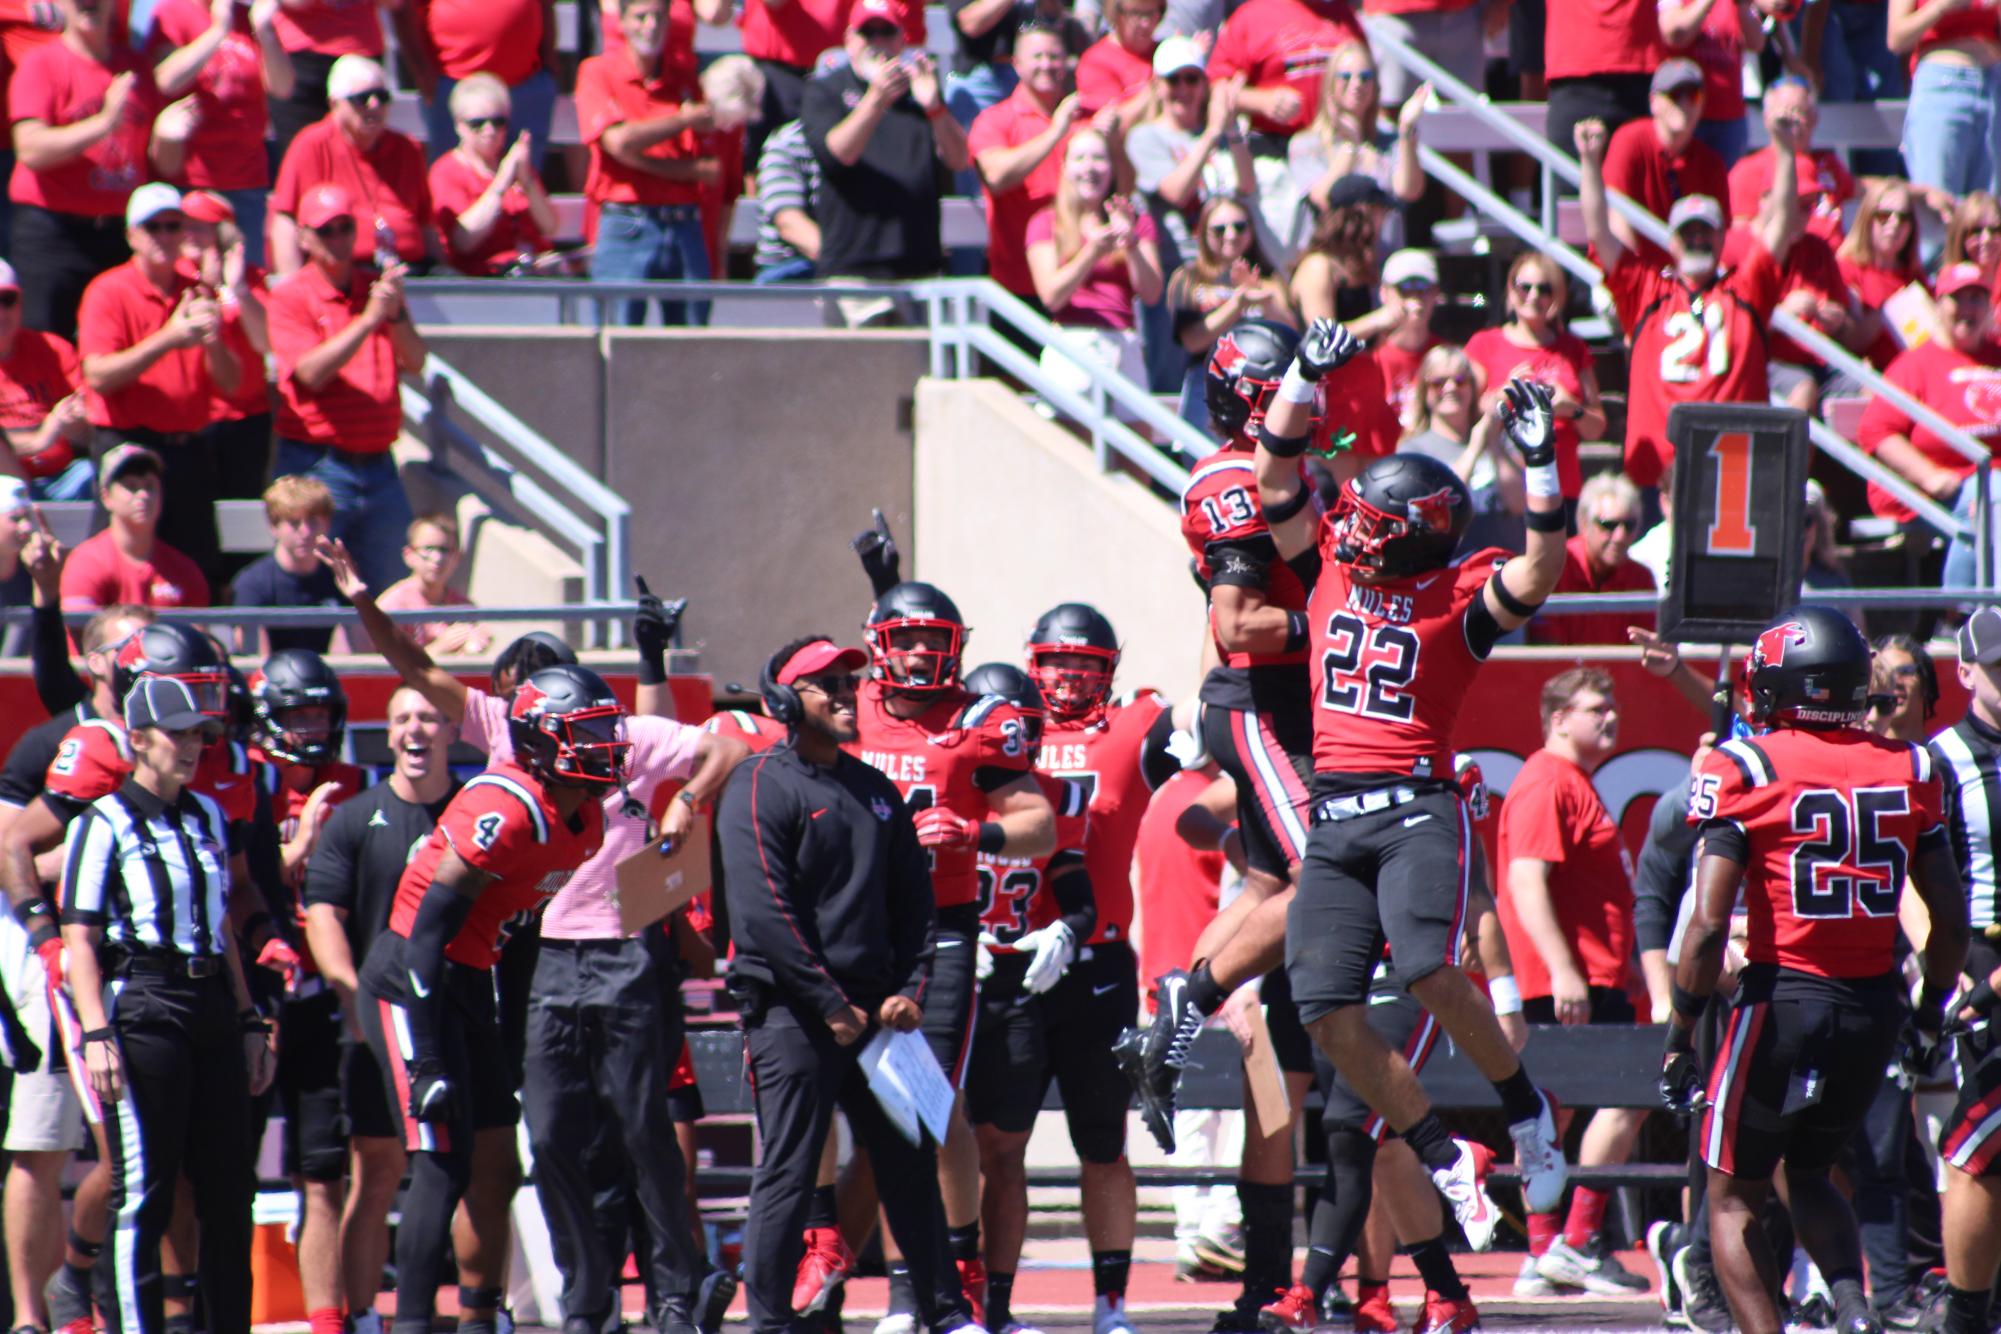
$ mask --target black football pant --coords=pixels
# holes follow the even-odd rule
[[[125,1097],[103,1107],[113,1171],[111,1257],[117,1305],[111,1334],[163,1334],[165,1324],[159,1247],[171,1219],[177,1182],[184,1172],[192,1188],[200,1231],[198,1275],[208,1328],[218,1334],[243,1334],[250,1326],[252,1208],[255,1182],[252,1157],[243,1150],[251,1135],[247,1073],[233,995],[226,974],[199,979],[136,971],[111,983],[111,1021],[124,1071]]]
[[[792,1328],[791,1295],[820,1158],[835,1107],[844,1112],[860,1146],[868,1153],[889,1228],[909,1267],[921,1324],[934,1331],[970,1318],[946,1241],[946,1223],[936,1175],[936,1147],[927,1134],[921,1145],[912,1145],[888,1119],[870,1091],[859,1058],[868,1037],[842,1048],[819,1016],[797,1014],[778,1003],[745,1018],[747,1057],[763,1154],[753,1177],[744,1236],[744,1282],[751,1328],[761,1334]]]
[[[670,943],[661,932],[643,938],[581,941],[542,939],[527,1011],[524,1104],[534,1155],[537,1187],[563,1277],[564,1316],[598,1321],[613,1308],[624,1250],[607,1246],[598,1213],[590,1159],[604,1136],[622,1153],[631,1191],[644,1213],[649,1234],[649,1290],[659,1301],[692,1300],[703,1273],[701,1252],[691,1235],[683,1165],[672,1119],[668,1087],[682,1043],[683,1020],[678,1004],[667,1005],[653,942]]]

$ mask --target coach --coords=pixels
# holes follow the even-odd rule
[[[760,1334],[792,1326],[790,1297],[819,1160],[836,1102],[870,1157],[892,1235],[908,1262],[923,1326],[936,1334],[973,1323],[943,1239],[947,1231],[936,1179],[936,1144],[907,1142],[874,1101],[858,1058],[873,1027],[915,1032],[931,963],[934,910],[927,860],[897,789],[883,774],[840,748],[857,740],[857,674],[867,661],[863,653],[812,635],[783,646],[766,665],[760,682],[767,713],[789,729],[788,742],[739,764],[725,788],[716,820],[734,952],[728,985],[740,1002],[764,1156],[753,1179],[744,1248],[745,1285],[752,1329]]]

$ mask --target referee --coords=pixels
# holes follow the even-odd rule
[[[113,1166],[114,1284],[121,1329],[130,1334],[164,1334],[160,1244],[171,1220],[176,1182],[186,1173],[200,1226],[199,1282],[212,1330],[249,1328],[252,1158],[242,1150],[251,1133],[250,1097],[268,1086],[275,1067],[268,1026],[252,1007],[229,918],[228,826],[217,803],[187,786],[216,727],[182,680],[148,676],[136,684],[123,705],[135,771],[117,790],[96,800],[70,825],[61,884],[63,933],[90,1091],[103,1105]]]
[[[928,1137],[913,1147],[887,1119],[869,1089],[858,1058],[874,1026],[916,1031],[931,960],[934,910],[927,859],[899,793],[883,774],[840,749],[857,738],[857,672],[868,661],[862,652],[813,635],[782,647],[767,664],[760,683],[767,714],[790,729],[788,742],[740,763],[726,784],[716,819],[734,952],[728,985],[740,1004],[763,1153],[753,1178],[744,1245],[744,1283],[752,1329],[762,1334],[792,1327],[791,1295],[820,1155],[837,1104],[872,1161],[890,1231],[909,1265],[921,1321],[935,1333],[974,1323],[947,1249],[944,1213],[936,1178],[936,1145]]]

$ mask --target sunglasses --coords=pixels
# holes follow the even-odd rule
[[[184,221],[177,219],[153,219],[142,224],[142,229],[150,235],[179,235],[184,229]]]
[[[1447,388],[1465,389],[1472,383],[1469,375],[1456,375],[1430,378],[1425,381],[1427,388],[1441,390]]]
[[[1609,519],[1593,517],[1592,521],[1593,525],[1602,531],[1610,532],[1620,530],[1637,531],[1640,526],[1638,520],[1630,518]]]
[[[510,119],[505,115],[491,116],[466,118],[463,122],[466,126],[475,130],[482,130],[490,128],[506,128]]]
[[[13,309],[20,304],[21,297],[19,291],[9,290],[0,291],[0,309]]]
[[[1701,85],[1689,85],[1675,89],[1663,94],[1676,103],[1692,103],[1701,99],[1703,92]]]
[[[858,674],[836,674],[819,675],[802,678],[797,684],[799,688],[810,688],[831,698],[856,694],[861,680]]]
[[[356,231],[356,224],[352,218],[340,218],[310,229],[323,240],[330,240],[345,235],[353,235]]]
[[[1339,82],[1351,82],[1374,83],[1377,78],[1377,72],[1373,70],[1336,71],[1332,77]]]
[[[864,25],[857,30],[860,36],[865,40],[884,40],[895,36],[901,31],[892,24],[870,23]]]
[[[1397,283],[1395,289],[1401,296],[1412,297],[1420,297],[1431,294],[1437,290],[1436,285],[1422,279],[1407,279]]]
[[[1535,282],[1517,281],[1514,285],[1514,291],[1519,295],[1526,297],[1534,297],[1549,298],[1555,295],[1555,284],[1544,282]]]
[[[386,88],[376,88],[367,90],[348,96],[344,100],[359,110],[388,105],[392,96]]]
[[[1881,713],[1886,714],[1894,711],[1896,707],[1896,696],[1889,694],[1870,694],[1865,697],[1867,710],[1872,713]]]
[[[1235,222],[1212,222],[1207,229],[1209,234],[1213,236],[1221,236],[1245,233],[1251,229],[1248,221],[1237,221]]]
[[[1967,230],[1968,235],[1984,235],[2001,233],[2001,223],[1981,223],[1970,226]]]
[[[1167,83],[1174,87],[1194,87],[1199,86],[1206,81],[1206,74],[1200,71],[1189,69],[1183,69],[1175,72],[1167,77]]]
[[[1907,208],[1903,210],[1880,210],[1876,213],[1875,217],[1878,222],[1899,222],[1908,223],[1912,221],[1914,216],[1913,212]]]

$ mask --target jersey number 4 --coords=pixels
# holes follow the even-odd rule
[[[1880,918],[1894,915],[1907,870],[1908,853],[1902,841],[1883,832],[1883,819],[1911,814],[1907,788],[1856,788],[1851,794],[1827,788],[1804,790],[1795,797],[1791,810],[1791,831],[1807,837],[1793,852],[1790,869],[1794,916],[1803,919],[1847,918],[1858,914]]]
[[[477,817],[473,827],[473,839],[477,848],[483,851],[490,850],[501,834],[505,818],[497,812],[490,812]]]
[[[1329,618],[1322,657],[1323,679],[1321,707],[1406,723],[1414,716],[1414,698],[1407,691],[1416,673],[1420,639],[1407,628],[1386,624],[1370,626],[1356,616],[1339,612]]]

